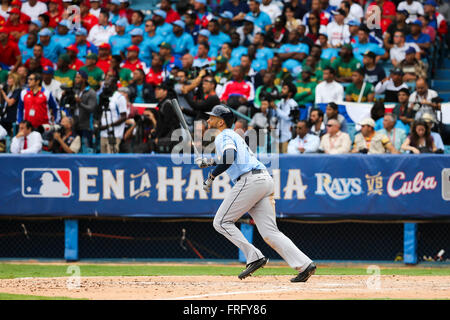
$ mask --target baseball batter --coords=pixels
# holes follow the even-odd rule
[[[216,165],[203,184],[204,191],[209,192],[214,179],[225,171],[235,184],[220,206],[215,216],[213,225],[216,230],[223,235],[239,248],[245,255],[247,262],[246,268],[238,277],[243,280],[269,261],[256,247],[249,243],[240,230],[236,227],[235,222],[247,212],[251,215],[256,224],[258,231],[266,242],[293,268],[299,272],[297,276],[291,279],[291,282],[305,282],[315,271],[316,267],[313,261],[297,248],[293,242],[277,229],[274,194],[274,182],[265,167],[254,155],[240,136],[230,129],[234,121],[234,116],[230,109],[223,105],[216,105],[209,114],[208,122],[209,128],[214,128],[220,131],[215,140],[216,154],[216,159],[199,158],[195,161],[200,168]]]

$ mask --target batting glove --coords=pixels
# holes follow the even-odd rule
[[[199,168],[203,169],[204,168],[210,167],[210,166],[214,165],[214,159],[210,158],[212,159],[202,158],[200,157],[195,159],[195,162]]]
[[[210,192],[211,188],[214,178],[210,172],[208,176],[208,177],[203,183],[203,190],[207,192],[208,193]]]

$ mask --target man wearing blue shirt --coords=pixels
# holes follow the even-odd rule
[[[292,72],[294,72],[301,65],[301,61],[309,54],[309,47],[304,43],[299,43],[298,41],[299,37],[299,33],[294,30],[289,34],[288,39],[288,43],[281,46],[278,50],[279,55],[283,61],[283,68],[286,68]]]
[[[422,33],[422,22],[418,19],[416,20],[410,24],[411,32],[410,34],[406,35],[405,40],[406,43],[412,42],[417,44],[421,50],[421,54],[423,58],[427,53],[431,45],[431,39],[429,35],[424,33]]]
[[[71,23],[67,20],[62,20],[58,25],[57,29],[58,33],[52,36],[52,41],[59,44],[61,47],[65,48],[74,43],[75,43],[75,35],[71,33],[69,33],[69,31],[71,27]]]
[[[184,31],[185,27],[185,23],[181,20],[177,20],[172,23],[173,27],[173,33],[167,41],[172,45],[172,51],[174,55],[181,56],[189,52],[194,46],[194,42],[192,36]]]
[[[192,47],[192,48],[189,53],[194,57],[198,55],[198,44],[203,43],[205,42],[209,44],[209,38],[211,34],[208,29],[201,29],[198,36],[198,43],[196,46]],[[215,52],[209,48],[208,57],[215,57],[218,55],[218,51]]]
[[[260,9],[261,0],[250,0],[248,3],[250,11],[248,15],[254,18],[255,24],[257,26],[265,33],[265,32],[269,31],[270,25],[271,27],[272,22],[269,15],[264,12],[263,13]]]
[[[208,30],[210,31],[209,42],[211,49],[211,51],[216,53],[217,57],[217,53],[220,49],[224,43],[231,42],[231,40],[230,36],[220,31],[220,28],[218,19],[214,17],[208,24]]]
[[[125,31],[128,24],[126,18],[120,18],[116,23],[115,29],[117,34],[110,37],[109,39],[109,43],[111,47],[111,54],[114,55],[119,55],[122,53],[120,52],[125,52],[127,47],[128,48],[131,44],[131,36],[127,33]]]
[[[361,25],[358,32],[358,42],[353,44],[353,51],[355,58],[359,60],[362,64],[364,53],[368,51],[372,52],[377,56],[376,61],[378,61],[381,57],[386,55],[386,50],[374,43],[369,42],[369,33],[370,31],[367,26]]]
[[[31,34],[27,34],[27,39],[25,43],[26,44],[23,44],[19,43],[19,47],[22,57],[22,62],[24,65],[26,61],[30,58],[34,57],[34,47],[36,43],[37,45],[37,35],[33,33],[29,33]]]
[[[152,52],[147,43],[143,41],[143,33],[141,29],[137,28],[135,29],[134,29],[129,33],[131,37],[131,43],[139,48],[139,59],[143,62],[148,66],[152,65],[151,64],[152,56]]]
[[[87,55],[91,54],[92,53],[98,54],[98,48],[87,40],[87,30],[84,28],[80,28],[80,29],[76,31],[76,45],[79,52],[78,53],[78,59],[85,63]]]
[[[43,47],[44,57],[50,60],[54,63],[56,63],[60,54],[65,53],[65,51],[63,47],[62,47],[57,43],[51,40],[52,32],[47,28],[40,30],[39,34],[39,42],[42,46]]]
[[[141,11],[137,10],[132,14],[131,20],[131,24],[128,25],[126,29],[126,34],[134,29],[138,28],[145,32],[145,25],[143,22],[145,17],[143,13]]]
[[[30,21],[28,31],[29,32],[25,34],[19,38],[18,44],[19,48],[21,51],[22,53],[22,49],[26,47],[27,39],[28,39],[28,35],[32,33],[36,34],[39,32],[42,25],[40,21],[38,20],[32,20],[34,21]],[[31,50],[32,52],[32,48],[31,46]],[[22,56],[23,58],[23,53]]]
[[[149,19],[145,21],[145,27],[144,40],[149,48],[154,52],[159,52],[159,46],[164,40],[164,38],[156,34],[156,26],[153,21],[153,20]]]
[[[152,19],[156,27],[156,34],[160,36],[165,40],[172,34],[172,30],[173,28],[171,24],[167,23],[165,23],[165,20],[167,15],[165,11],[161,10],[157,10],[153,13],[153,17]]]
[[[110,10],[109,21],[111,24],[115,24],[120,18],[119,11],[120,13],[121,5],[121,1],[119,0],[111,0],[110,3]]]

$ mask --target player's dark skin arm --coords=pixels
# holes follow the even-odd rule
[[[232,149],[226,149],[222,157],[223,161],[217,165],[214,169],[211,174],[213,178],[214,178],[226,171],[232,165],[236,158],[236,150]]]

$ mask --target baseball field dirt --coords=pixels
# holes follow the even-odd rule
[[[138,300],[143,299],[147,300],[158,299],[181,300],[185,299],[192,300],[275,300],[332,299],[450,299],[450,275],[446,272],[440,272],[441,276],[431,271],[429,275],[405,275],[415,273],[402,271],[398,274],[383,274],[382,268],[380,274],[374,273],[363,275],[355,275],[350,270],[349,275],[329,275],[319,274],[312,276],[307,283],[292,283],[288,280],[293,276],[283,274],[275,275],[256,274],[244,280],[239,280],[237,276],[199,275],[176,275],[126,276],[99,276],[65,277],[58,276],[52,277],[9,277],[0,279],[0,293],[57,297],[80,298],[108,300]],[[191,266],[179,265],[180,273]]]

